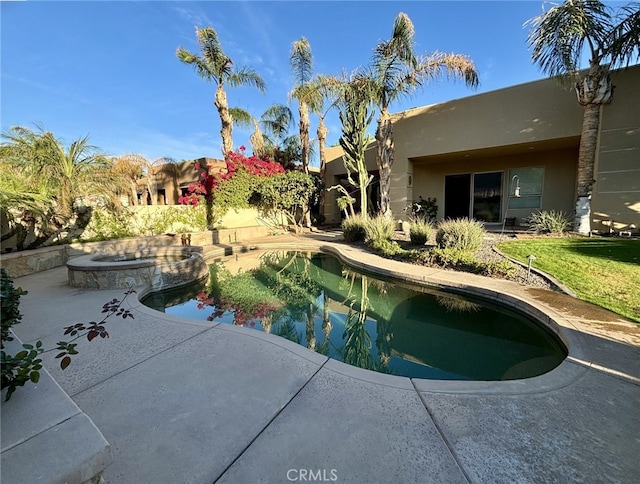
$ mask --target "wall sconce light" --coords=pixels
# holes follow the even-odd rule
[[[514,180],[516,184],[514,190],[514,197],[520,197],[520,192],[519,179],[518,175],[514,175],[512,178],[512,183],[513,185]]]

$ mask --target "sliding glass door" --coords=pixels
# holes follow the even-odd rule
[[[502,172],[449,175],[445,176],[445,203],[444,212],[445,218],[459,218],[472,217],[478,220],[490,223],[501,221],[502,203],[502,182],[503,176]]]
[[[501,221],[501,198],[502,172],[494,172],[492,173],[484,173],[474,174],[473,210],[472,215],[476,220],[480,220],[488,223]]]
[[[445,198],[444,213],[445,219],[452,219],[469,217],[470,205],[471,200],[470,195],[471,174],[462,174],[460,175],[451,175],[445,176]]]

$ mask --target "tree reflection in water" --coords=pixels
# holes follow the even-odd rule
[[[246,270],[239,269],[234,275],[222,262],[211,263],[209,283],[206,290],[196,296],[199,310],[210,306],[214,310],[207,319],[211,321],[230,319],[233,325],[255,327],[301,344],[314,351],[327,356],[339,355],[341,360],[352,365],[376,371],[387,372],[391,354],[392,324],[389,320],[372,321],[378,326],[375,342],[377,351],[372,351],[372,337],[366,326],[369,303],[368,290],[372,280],[379,292],[385,292],[385,282],[373,280],[350,270],[343,270],[339,287],[346,290],[345,300],[337,301],[329,297],[321,277],[324,271],[314,262],[312,253],[271,251],[261,255],[259,266]],[[331,307],[339,303],[348,310],[344,321],[343,344],[332,342],[331,333],[334,325],[331,321]],[[304,322],[304,334],[299,333],[301,326],[300,322]]]
[[[196,289],[195,302],[207,320],[257,328],[288,339],[326,356],[366,369],[421,378],[494,380],[523,378],[542,374],[558,365],[566,357],[566,350],[555,335],[521,313],[483,301],[422,286],[418,287],[398,281],[389,282],[350,270],[336,258],[320,254],[297,251],[271,251],[230,257],[210,265],[210,278],[205,290]],[[181,304],[182,295],[158,294],[152,296],[167,313],[182,315],[171,303]],[[189,312],[198,311],[191,300],[184,303]]]

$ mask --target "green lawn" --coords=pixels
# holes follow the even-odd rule
[[[498,245],[499,250],[515,259],[526,262],[529,254],[536,256],[532,266],[553,276],[572,290],[582,299],[606,308],[640,323],[640,240],[605,238],[538,238],[504,242]]]

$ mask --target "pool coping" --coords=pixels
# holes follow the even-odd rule
[[[337,257],[343,262],[355,268],[410,283],[484,298],[523,312],[545,326],[558,336],[567,349],[568,355],[556,368],[542,375],[525,379],[498,381],[464,381],[419,379],[385,374],[363,369],[326,357],[322,367],[331,371],[366,382],[404,389],[412,389],[418,392],[469,394],[514,395],[548,392],[569,385],[582,377],[592,365],[579,331],[568,319],[545,305],[538,304],[507,290],[509,285],[521,286],[509,281],[497,280],[499,287],[489,288],[482,286],[495,285],[495,279],[469,274],[467,282],[463,283],[444,277],[452,272],[439,269],[429,269],[383,258],[367,251],[342,244],[315,240],[288,242],[261,242],[232,246],[210,246],[203,252],[206,263],[216,257],[258,250],[296,250],[326,253]],[[201,322],[187,318],[169,316],[143,305],[141,299],[153,291],[150,285],[137,289],[137,298],[129,301],[131,308],[151,316],[163,315],[163,319],[185,324],[205,324],[216,330],[227,330],[222,323]],[[316,353],[284,338],[251,329],[233,327],[240,332],[249,331],[250,336],[278,346],[306,359],[317,362]]]

